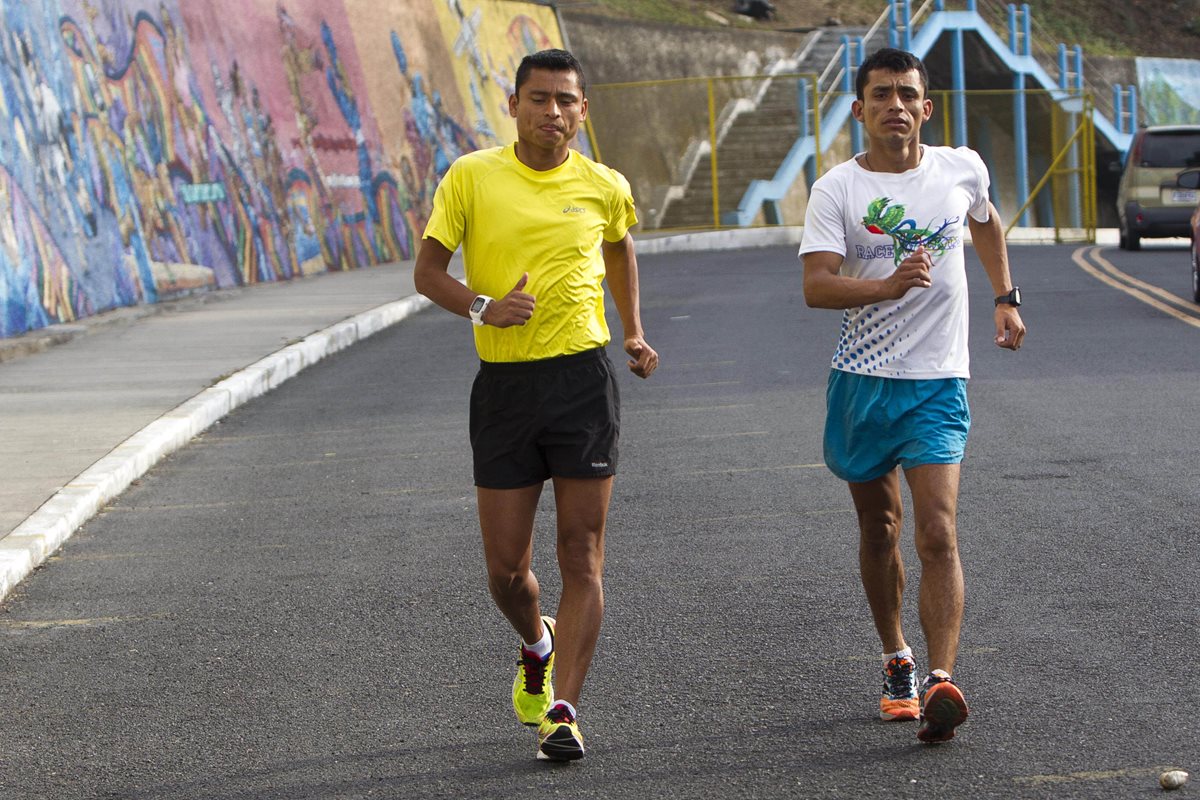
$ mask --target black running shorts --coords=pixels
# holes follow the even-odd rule
[[[552,477],[577,478],[609,477],[616,474],[619,430],[619,396],[613,366],[602,347],[576,354],[529,362],[498,363],[482,362],[473,385],[470,404],[470,438],[473,452],[475,485],[485,488],[514,489],[541,483]]]

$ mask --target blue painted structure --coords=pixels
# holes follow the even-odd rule
[[[963,36],[971,31],[1012,71],[1016,99],[1014,140],[1017,147],[1018,188],[1023,187],[1027,197],[1029,165],[1023,89],[1040,88],[1069,111],[1082,88],[1082,52],[1075,48],[1074,84],[1069,82],[1064,46],[1059,77],[1051,77],[1030,53],[1030,6],[1010,7],[1008,44],[998,35],[976,9],[975,0],[967,0],[967,10],[945,11],[944,0],[937,0],[928,19],[914,32],[912,28],[910,0],[890,0],[888,19],[888,43],[925,58],[945,34],[951,38],[952,88],[956,93],[952,106],[955,145],[967,143]],[[761,208],[768,222],[783,219],[778,204],[815,155],[818,138],[805,128],[771,179],[752,181],[735,211],[729,213],[722,222],[743,227],[751,225]],[[841,94],[821,116],[819,142],[832,142],[847,123],[851,123],[852,148],[861,150],[861,133],[851,116],[852,94]],[[1122,154],[1128,150],[1136,124],[1136,95],[1131,96],[1128,115],[1118,103],[1117,125],[1093,109],[1094,128]],[[851,68],[862,62],[862,40],[843,47],[843,93],[848,83],[852,92]],[[1020,224],[1028,224],[1028,214],[1023,214]],[[858,60],[850,64],[851,54],[858,54]]]

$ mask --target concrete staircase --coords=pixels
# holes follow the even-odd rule
[[[719,115],[717,125],[717,173],[720,216],[734,210],[753,179],[771,179],[801,133],[800,106],[800,79],[793,77],[768,77],[758,82],[752,95],[729,102]],[[647,227],[662,228],[712,227],[714,222],[710,143],[699,139],[690,146],[677,171],[676,185],[665,187],[657,206],[660,211]],[[838,54],[844,35],[853,41],[869,32],[866,27],[829,27],[814,31],[807,39],[803,48],[788,58],[780,60],[767,71],[768,75],[822,74]],[[878,46],[879,42],[867,42],[864,47],[868,52]],[[811,106],[811,81],[808,89]]]

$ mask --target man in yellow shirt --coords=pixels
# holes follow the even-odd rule
[[[575,57],[563,50],[546,50],[526,57],[519,66],[508,108],[517,126],[517,143],[468,154],[455,162],[439,186],[414,269],[415,288],[445,309],[472,320],[481,365],[471,393],[470,429],[478,507],[490,593],[523,641],[511,698],[519,721],[539,728],[538,758],[571,761],[585,754],[575,708],[598,638],[603,610],[602,576],[606,519],[617,462],[619,399],[614,370],[604,351],[609,339],[602,285],[606,280],[621,320],[630,371],[645,379],[657,368],[658,355],[645,341],[640,318],[637,264],[629,228],[637,222],[628,181],[616,171],[594,162],[569,147],[587,113],[584,72]],[[541,614],[538,582],[531,570],[534,516],[545,480],[552,480],[556,505],[562,593],[556,619]],[[448,263],[457,246],[463,246],[466,286],[448,274]],[[556,688],[550,681],[557,661]]]

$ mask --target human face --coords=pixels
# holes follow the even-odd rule
[[[932,115],[932,101],[927,98],[919,74],[916,69],[898,73],[878,69],[871,72],[864,88],[864,100],[854,100],[852,111],[856,119],[862,123],[871,142],[889,147],[896,147],[919,141],[920,126]]]
[[[579,85],[577,74],[572,70],[552,70],[533,68],[518,93],[509,97],[509,114],[516,120],[519,154],[540,162],[547,160],[561,162],[571,141],[575,136],[582,121],[586,118],[587,102]]]

